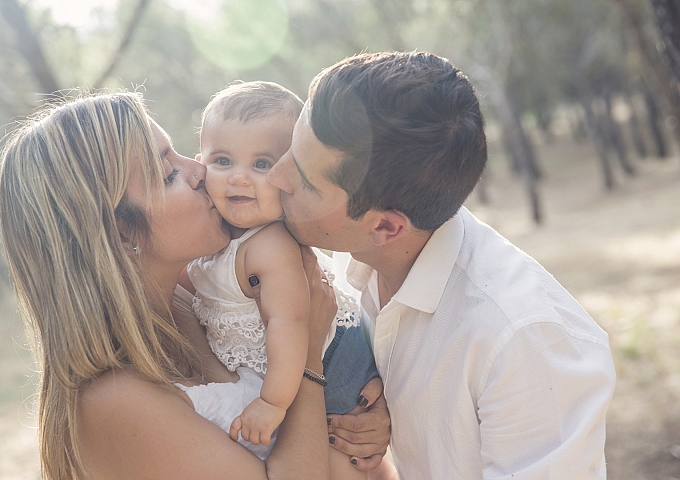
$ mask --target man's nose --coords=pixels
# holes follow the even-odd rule
[[[288,171],[289,171],[288,166],[292,160],[292,156],[289,149],[270,170],[267,174],[266,180],[270,184],[289,194],[292,194],[292,190],[290,186]]]

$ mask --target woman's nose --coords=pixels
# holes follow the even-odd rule
[[[192,161],[193,165],[192,166],[193,168],[191,174],[190,183],[191,187],[195,190],[205,186],[206,169],[204,165],[198,162]]]

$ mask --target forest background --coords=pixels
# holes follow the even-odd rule
[[[179,152],[191,157],[197,152],[200,112],[213,94],[234,80],[267,80],[281,83],[305,99],[308,83],[323,68],[359,51],[422,50],[445,56],[464,71],[476,87],[487,122],[490,151],[489,167],[466,206],[540,262],[570,291],[609,334],[618,374],[617,389],[608,415],[607,457],[609,479],[680,479],[680,126],[680,10],[673,0],[155,0],[0,0],[0,137],[47,100],[88,90],[128,88],[142,91],[159,123],[170,133]],[[37,376],[25,340],[5,267],[0,285],[0,479],[26,479],[39,477],[35,420],[31,412]]]

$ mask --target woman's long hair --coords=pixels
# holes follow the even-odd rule
[[[147,301],[150,285],[131,246],[149,242],[151,220],[148,211],[153,190],[162,192],[163,172],[145,107],[140,95],[133,92],[91,96],[47,108],[16,131],[8,140],[3,152],[0,170],[0,231],[21,314],[41,375],[39,406],[39,429],[41,466],[45,479],[75,478],[82,467],[76,439],[78,394],[82,386],[107,370],[130,366],[152,381],[166,384],[177,378],[197,374],[195,353],[173,323],[168,307],[153,310]],[[136,162],[148,188],[147,205],[133,205],[126,196],[132,162]]]

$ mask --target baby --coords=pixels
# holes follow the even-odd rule
[[[358,307],[350,297],[335,288],[339,309],[335,321],[336,333],[323,358],[324,372],[315,372],[305,368],[308,331],[309,295],[299,247],[280,220],[283,214],[279,190],[266,182],[267,172],[290,147],[294,125],[304,105],[295,94],[276,84],[265,82],[235,83],[214,96],[202,114],[201,152],[196,158],[207,167],[206,188],[218,210],[231,229],[232,240],[226,249],[214,255],[196,260],[187,267],[188,277],[196,291],[193,304],[195,314],[206,328],[209,343],[214,353],[231,370],[246,366],[265,376],[259,397],[251,402],[231,424],[230,436],[237,441],[239,430],[243,439],[253,444],[269,445],[277,428],[297,393],[303,375],[325,386],[326,405],[328,413],[346,413],[354,408],[361,388],[377,374],[371,353],[358,326]],[[259,308],[249,291],[259,282],[261,288]]]

